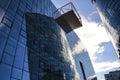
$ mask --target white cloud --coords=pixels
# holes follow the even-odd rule
[[[99,48],[96,49],[96,53],[100,54],[101,53],[104,51],[104,46],[100,47],[101,46],[96,46]]]
[[[110,40],[108,37],[108,36],[105,29],[102,24],[97,23],[95,22],[89,21],[83,17],[82,16],[82,21],[83,27],[79,28],[75,30],[76,34],[77,34],[85,45],[89,53],[90,57],[93,61],[96,60],[97,57],[93,55],[95,55],[95,53],[102,53],[104,50],[104,46],[101,47],[99,44],[103,42],[109,42]]]
[[[96,10],[94,11],[88,15],[88,20],[92,20],[91,19],[95,14],[99,14],[98,13]]]
[[[82,52],[87,51],[86,48],[83,43],[79,40],[77,43],[77,45],[76,43],[73,49],[72,48],[72,53],[73,55],[78,54]]]
[[[94,67],[96,72],[98,73],[99,72],[107,71],[115,68],[119,68],[120,66],[120,64],[118,60],[117,61],[111,62],[107,61],[109,62],[104,62],[94,63]]]

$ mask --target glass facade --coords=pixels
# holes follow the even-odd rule
[[[71,60],[72,60],[71,52],[69,46],[64,32],[60,27],[60,26],[55,23],[54,19],[51,18],[43,15],[38,14],[34,14],[28,13],[26,14],[27,32],[28,32],[27,37],[28,55],[28,59],[30,74],[30,79],[33,80],[79,80],[79,76],[75,76],[76,73],[75,72],[74,65]]]
[[[38,45],[34,47],[36,51],[37,52],[33,52],[37,55],[27,54],[30,52],[31,54],[32,50],[29,49],[32,47],[27,47],[27,41],[28,43],[27,37],[29,30],[27,33],[26,28],[25,14],[28,12],[33,13],[37,13],[46,15],[51,17],[52,16],[52,12],[56,10],[55,6],[52,4],[51,0],[0,0],[0,79],[3,80],[46,80],[48,79],[40,79],[41,76],[45,75],[47,75],[43,77],[47,78],[45,77],[47,76],[51,76],[52,74],[48,75],[45,73],[41,73],[40,75],[39,71],[42,70],[37,68],[40,67],[45,67],[44,71],[48,71],[49,73],[49,67],[51,67],[54,65],[50,66],[49,64],[52,64],[57,65],[53,63],[58,61],[57,60],[53,62],[49,63],[45,65],[44,64],[39,62],[40,60],[44,60],[45,59],[40,59],[41,57],[36,53],[43,49],[44,53],[41,54],[45,56],[49,55],[48,52],[51,51],[52,48],[57,50],[55,53],[54,49],[52,54],[56,53],[64,53],[62,52],[61,52],[64,48],[60,48],[61,50],[60,52],[59,48],[59,46],[62,46],[63,44],[63,43],[56,42],[50,41],[53,40],[51,39],[56,39],[59,37],[54,34],[51,34],[51,35],[47,33],[43,36],[51,36],[50,39],[44,38],[43,39],[45,40],[41,40],[41,43],[43,42],[44,44],[46,41],[50,42],[45,45]],[[62,58],[65,57],[61,54],[58,55],[55,55],[52,57],[47,57],[48,59],[47,61],[43,61],[46,62],[49,60],[56,60],[53,57],[56,56],[56,58],[58,57],[62,57],[59,59],[64,62],[66,60],[64,59],[69,60],[65,62],[68,64],[64,65],[67,67],[70,66],[71,62],[70,63],[69,58]],[[72,67],[66,69],[66,71],[72,72],[72,74],[68,74],[65,72],[66,73],[65,76],[68,75],[74,75],[74,73],[76,72],[72,71]],[[63,36],[64,38],[60,38],[60,40],[63,40],[65,45],[66,43],[67,45],[66,41],[65,42],[65,34],[58,34],[59,36]],[[34,40],[36,41],[31,42],[31,46],[32,44],[36,44],[40,41]],[[43,31],[46,29],[47,32],[50,28],[42,28]],[[39,36],[43,37],[42,35],[38,35],[38,34],[39,33],[34,33],[37,34],[32,36]],[[56,75],[59,75],[57,74],[62,72],[61,71],[53,73]],[[74,76],[72,76],[72,78],[67,80],[72,80],[73,77],[76,77]],[[48,23],[44,23],[43,25],[50,24]],[[55,33],[59,33],[54,30],[53,31]],[[41,49],[36,49],[39,47],[41,47]],[[49,49],[50,46],[47,45],[51,45],[51,48]],[[35,65],[31,65],[32,62]],[[44,32],[39,32],[44,34]],[[68,56],[67,54],[66,54],[63,55]],[[68,45],[64,46],[64,47],[68,47],[66,46]],[[52,80],[56,80],[58,79],[54,79]],[[58,43],[59,45],[55,44]],[[40,30],[36,31],[38,32]],[[31,38],[30,38],[31,40],[33,39]],[[31,69],[34,68],[34,70]],[[56,68],[55,68],[56,70],[58,69]],[[59,79],[62,80],[64,79]],[[57,29],[59,28],[55,28]],[[56,30],[58,31],[60,30]],[[67,49],[66,52],[67,53]],[[63,76],[62,74],[61,76]],[[31,33],[32,35],[32,32]],[[57,47],[58,46],[58,49]]]
[[[104,23],[106,29],[110,34],[112,37],[113,41],[113,45],[116,45],[113,47],[115,47],[118,57],[120,57],[120,14],[119,16],[120,12],[120,6],[119,8],[120,4],[120,0],[113,0],[115,1],[111,0],[92,0],[93,2],[94,4],[95,2],[98,11],[103,23]]]
[[[86,49],[81,41],[78,37],[75,32],[71,31],[73,32],[71,32],[67,34],[67,38],[71,48],[73,57],[75,61],[76,68],[80,76],[81,80],[97,80],[97,78],[95,74],[94,69],[91,62],[89,55]],[[78,46],[77,48],[75,47]],[[73,49],[76,48],[75,50]]]

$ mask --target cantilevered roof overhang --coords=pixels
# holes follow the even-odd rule
[[[74,29],[81,27],[82,25],[81,19],[74,6],[72,3],[69,3],[60,8],[56,11],[55,11],[53,15],[55,16],[53,16],[55,20],[66,33],[68,33]]]

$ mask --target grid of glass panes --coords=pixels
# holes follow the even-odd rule
[[[28,12],[39,13],[44,14],[48,16],[52,16],[52,12],[56,9],[54,5],[52,4],[51,0],[0,0],[0,77],[1,75],[0,79],[3,80],[29,80],[28,62],[27,50],[26,43],[26,27],[25,16],[24,16],[26,12]]]

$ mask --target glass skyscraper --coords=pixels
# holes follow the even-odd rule
[[[52,17],[52,12],[56,10],[55,6],[52,4],[51,0],[0,0],[0,79],[3,80],[79,80],[79,75],[78,77],[73,63],[72,62],[72,57],[70,54],[70,49],[66,39],[65,33],[64,32],[51,17]],[[27,23],[26,25],[26,21],[27,19]],[[34,13],[36,14],[31,14]],[[26,15],[26,20],[25,18]]]
[[[67,34],[67,38],[71,48],[73,57],[75,61],[76,67],[81,79],[82,80],[97,80],[97,78],[94,71],[90,58],[88,53],[85,47],[82,46],[84,46],[80,39],[78,37],[75,33],[76,32],[71,32]],[[79,50],[78,48],[77,46],[77,50],[76,52],[74,49],[77,45],[78,46],[79,44]]]
[[[119,58],[120,58],[120,14],[119,16],[120,12],[120,0],[92,0],[92,2],[96,5],[97,9],[102,21],[105,26],[106,29],[110,34],[111,35],[113,40],[113,44],[116,50],[116,52]]]

